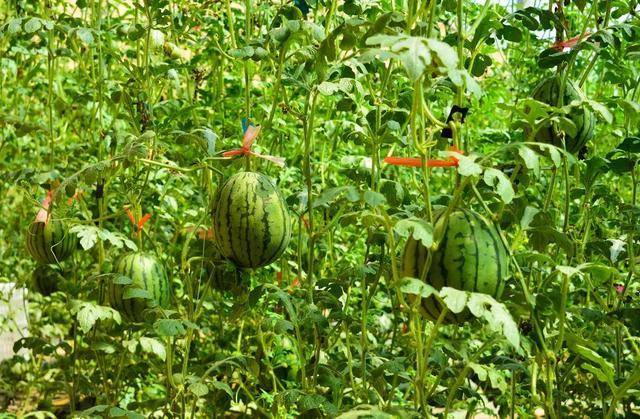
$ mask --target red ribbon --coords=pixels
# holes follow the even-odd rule
[[[43,201],[40,209],[37,214],[35,218],[35,222],[41,222],[47,224],[49,221],[49,208],[53,198],[53,191],[48,189],[46,196]]]
[[[565,49],[571,49],[583,39],[586,39],[590,34],[588,33],[583,34],[585,35],[579,35],[570,39],[562,41],[558,41],[554,43],[551,47],[553,49],[559,51],[561,51]]]
[[[284,168],[284,158],[256,153],[251,150],[253,144],[260,133],[261,127],[259,126],[255,126],[249,125],[244,134],[242,147],[237,149],[226,151],[221,154],[225,157],[244,156],[248,157],[253,156],[270,161],[279,166]]]
[[[457,167],[459,160],[455,156],[451,156],[445,160],[439,159],[430,159],[423,162],[422,158],[402,157],[395,157],[391,156],[384,159],[385,163],[393,165],[409,167],[421,167],[424,165],[427,167]],[[450,147],[450,151],[461,154],[465,154],[455,147]]]

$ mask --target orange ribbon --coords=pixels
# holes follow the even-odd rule
[[[423,162],[422,158],[402,157],[395,157],[391,156],[384,159],[385,163],[393,165],[409,167],[421,167],[424,165],[427,167],[457,167],[459,160],[455,156],[451,156],[445,160],[439,159],[430,159]],[[449,150],[463,155],[464,153],[452,145]]]
[[[255,126],[249,125],[244,134],[242,147],[237,149],[226,151],[221,154],[225,157],[244,156],[248,157],[253,156],[267,160],[283,168],[285,164],[285,158],[267,155],[262,155],[251,150],[253,144],[260,133],[261,127],[259,126]]]
[[[136,222],[134,215],[132,213],[129,208],[125,208],[125,211],[133,227],[134,226],[135,227],[137,232],[140,232],[146,223],[151,217],[150,213],[145,214],[141,219]]]

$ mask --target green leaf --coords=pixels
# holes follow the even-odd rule
[[[150,300],[154,300],[152,296],[147,290],[130,285],[126,287],[123,293],[123,299],[131,299],[138,298]]]
[[[580,343],[580,340],[568,333],[567,338],[567,345],[570,350],[595,366],[600,372],[596,374],[596,378],[608,384],[613,392],[614,394],[617,388],[614,382],[615,371],[613,366],[595,351]],[[590,372],[594,372],[594,368],[589,368]]]
[[[426,42],[428,46],[436,55],[440,63],[445,67],[449,69],[455,69],[458,64],[458,56],[454,48],[452,48],[449,44],[432,38],[428,38]]]
[[[540,149],[545,150],[549,153],[549,156],[554,164],[555,167],[557,168],[561,167],[562,163],[561,153],[560,152],[558,148],[550,144],[541,143],[537,143],[537,145]]]
[[[206,127],[203,131],[203,135],[207,145],[207,155],[212,156],[216,154],[216,145],[218,137],[217,134],[210,129]]]
[[[520,222],[520,225],[523,230],[528,228],[533,220],[536,214],[537,214],[541,211],[539,209],[531,206],[526,206],[528,207],[525,207],[523,215]]]
[[[230,398],[233,398],[233,393],[231,389],[227,383],[222,382],[215,380],[212,382],[212,386],[216,389],[224,391]]]
[[[182,322],[178,320],[172,319],[161,319],[156,321],[154,325],[154,329],[159,336],[180,336],[184,335],[186,331],[184,326]]]
[[[409,218],[398,221],[394,227],[394,231],[400,236],[405,238],[411,236],[416,240],[420,241],[425,247],[430,248],[433,243],[433,226],[425,220],[415,217]]]
[[[556,270],[569,278],[575,275],[580,275],[581,271],[578,269],[570,266],[558,265],[557,267],[556,265]]]
[[[632,101],[628,99],[622,98],[618,98],[617,102],[619,106],[623,109],[625,115],[629,120],[633,121],[637,119],[640,114],[640,103]]]
[[[516,323],[504,304],[498,302],[492,297],[488,295],[479,293],[470,293],[469,304],[470,311],[475,315],[474,310],[477,310],[478,316],[486,321],[491,329],[501,333],[517,351],[520,347],[520,335],[518,327]]]
[[[17,33],[21,30],[22,26],[22,18],[14,18],[7,23],[7,33],[10,34],[15,34]]]
[[[505,204],[509,204],[513,199],[515,195],[510,179],[501,171],[493,168],[489,168],[485,170],[484,176],[484,180],[487,185],[495,188],[496,191],[502,200]]]
[[[84,250],[88,250],[92,248],[97,242],[98,238],[98,227],[93,226],[81,225],[77,225],[70,228],[70,233],[74,233],[78,236],[80,240],[80,244]]]
[[[450,311],[457,314],[462,312],[465,308],[467,304],[468,300],[468,293],[464,291],[458,290],[454,288],[448,287],[444,287],[440,290],[439,294]]]
[[[39,18],[33,18],[30,19],[25,23],[24,28],[25,32],[28,33],[33,33],[39,30],[40,30],[41,26],[42,26],[41,21]]]
[[[140,337],[140,346],[144,352],[151,353],[157,355],[163,362],[166,358],[166,352],[164,344],[156,339],[147,337]]]
[[[94,42],[94,37],[92,32],[91,29],[85,28],[79,28],[76,32],[77,37],[85,44],[88,45],[92,45]]]
[[[455,156],[458,160],[458,173],[462,176],[466,177],[469,176],[477,176],[481,174],[483,170],[481,166],[474,161],[479,157],[477,156],[468,156],[456,153]]]
[[[611,112],[607,107],[593,100],[589,99],[590,100],[586,100],[587,105],[604,120],[609,124],[613,123],[613,116]]]
[[[540,177],[540,168],[539,157],[535,151],[528,147],[523,145],[518,148],[518,154],[522,159],[527,169],[533,171],[536,177]]]
[[[188,387],[189,391],[197,397],[203,397],[209,393],[209,389],[207,385],[201,382],[197,382],[192,384]]]
[[[439,293],[432,286],[416,278],[404,277],[402,280],[402,284],[400,289],[403,293],[408,294],[418,295],[423,298],[427,298],[432,295]]]
[[[364,192],[364,196],[363,197],[365,202],[372,207],[376,208],[374,207],[380,206],[386,204],[386,199],[384,195],[378,192],[368,190]]]
[[[616,146],[616,149],[633,154],[640,153],[640,137],[626,137],[621,143]]]
[[[119,313],[111,307],[101,306],[91,302],[81,302],[77,311],[78,324],[80,328],[85,334],[90,331],[98,320],[113,320],[120,325],[121,321],[121,317]]]
[[[504,25],[501,29],[498,30],[498,35],[504,39],[511,42],[520,42],[522,39],[522,33],[520,29],[516,27],[508,25]]]
[[[456,52],[452,47],[445,43],[436,39],[401,35],[393,36],[380,34],[370,37],[366,41],[367,45],[380,45],[393,56],[399,59],[406,71],[411,81],[415,82],[423,75],[428,67],[442,67],[448,71],[456,70],[458,59]]]

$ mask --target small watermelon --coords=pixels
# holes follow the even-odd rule
[[[45,296],[50,296],[52,293],[57,291],[59,283],[64,280],[64,279],[56,265],[40,265],[32,272],[32,282],[33,290]]]
[[[216,242],[222,255],[240,268],[258,268],[270,264],[279,258],[287,248],[291,235],[291,222],[287,207],[277,187],[269,178],[261,174],[253,172],[241,172],[230,177],[218,192],[216,203],[214,207],[214,233]]]
[[[199,275],[203,282],[208,282],[213,289],[222,292],[228,291],[235,295],[238,295],[249,290],[249,285],[246,279],[233,263],[225,260],[220,253],[215,242],[211,240],[196,239],[191,246],[189,257],[194,258],[190,263],[192,271]]]
[[[41,222],[35,222],[30,225],[27,234],[26,241],[27,249],[32,257],[40,264],[49,264],[58,263],[69,257],[73,252],[77,246],[77,237],[69,232],[66,223],[60,220],[51,220],[47,223]]]
[[[595,117],[591,111],[584,107],[574,109],[567,117],[576,125],[576,136],[571,136],[565,135],[565,142],[566,150],[571,153],[576,153],[580,151],[594,135],[595,121]],[[561,80],[558,75],[541,81],[533,90],[532,97],[537,100],[556,107],[559,103],[559,96],[561,84]],[[540,128],[536,136],[536,141],[549,143],[562,148],[562,138],[556,127],[552,123]],[[567,105],[576,100],[581,100],[585,99],[585,95],[576,84],[568,79],[565,84],[562,105]]]
[[[145,253],[135,252],[123,256],[118,262],[115,269],[116,274],[109,284],[109,298],[111,306],[130,320],[140,322],[145,319],[144,311],[149,308],[157,306],[164,308],[169,307],[171,299],[171,287],[165,270],[161,263],[153,256]],[[128,290],[132,294],[144,290],[149,298],[140,297],[126,298]],[[132,282],[127,279],[121,277],[129,278]]]
[[[435,231],[440,232],[444,229],[443,239],[433,256],[429,270],[426,276],[426,282],[438,290],[444,287],[450,287],[462,290],[488,294],[497,299],[501,297],[508,274],[509,259],[507,251],[495,227],[478,213],[467,209],[457,209],[451,213],[447,224],[442,211],[436,222]],[[405,246],[402,258],[402,270],[405,277],[421,278],[429,251],[422,243],[410,237]],[[425,315],[434,320],[439,317],[442,308],[434,296],[422,300],[422,307]],[[451,314],[448,321],[457,321],[465,317]]]

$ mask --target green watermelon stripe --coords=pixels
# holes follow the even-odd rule
[[[473,288],[474,293],[478,290],[477,283],[479,275],[479,262],[480,258],[477,237],[477,235],[471,234],[470,235],[473,241],[474,255],[475,262],[474,265],[475,273],[473,277],[474,281]],[[471,230],[473,231],[476,226],[473,221],[478,222],[469,217],[469,216],[466,210],[461,211]],[[461,286],[461,289],[465,289],[465,282],[463,278]]]
[[[232,208],[233,200],[231,194],[237,182],[237,177],[228,184],[224,186],[223,192],[225,199],[228,202],[226,214],[227,222],[227,238],[224,242],[229,244],[228,248],[232,254],[234,259],[238,259],[235,249],[233,245],[233,224],[231,219],[233,216]]]
[[[246,212],[244,217],[243,217],[246,223],[246,227],[243,231],[245,232],[245,240],[241,241],[241,245],[244,245],[244,250],[243,254],[246,255],[249,265],[253,265],[252,255],[259,252],[252,252],[251,248],[255,243],[251,242],[250,234],[253,227],[250,222],[252,218],[253,211],[251,209],[251,201],[249,198],[250,196],[255,197],[257,192],[256,183],[250,180],[247,183],[247,191],[250,192],[244,195],[246,203]],[[244,177],[246,182],[247,175],[245,175]],[[254,191],[251,193],[252,186]]]
[[[445,227],[444,233],[443,237],[444,239],[441,245],[442,252],[438,251],[437,253],[439,256],[439,264],[438,266],[441,278],[443,279],[443,285],[441,286],[448,287],[448,281],[449,273],[447,268],[445,264],[445,256],[448,244],[449,236],[448,232],[450,227],[448,222]]]
[[[502,247],[502,241],[497,236],[496,238],[497,232],[495,229],[489,229],[489,237],[491,238],[495,252],[495,260],[497,265],[496,274],[496,278],[494,290],[492,294],[491,294],[494,298],[498,296],[501,285],[503,280],[502,275],[503,268],[502,263],[503,258],[500,251]]]

